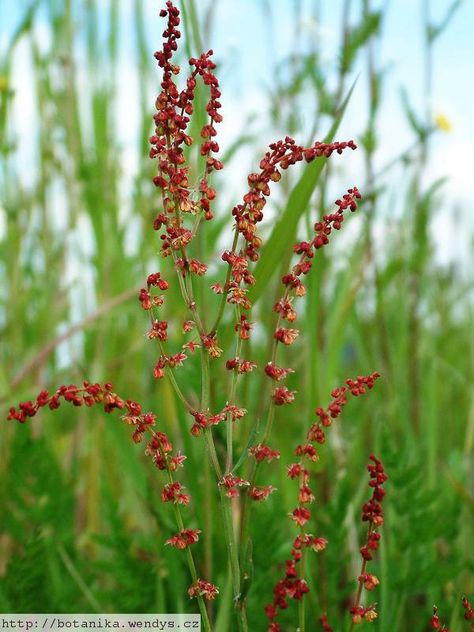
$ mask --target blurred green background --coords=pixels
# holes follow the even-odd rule
[[[461,630],[460,595],[474,593],[473,554],[474,463],[472,205],[470,193],[468,109],[449,104],[470,101],[465,62],[473,52],[467,26],[474,10],[470,2],[274,1],[182,1],[183,33],[181,60],[213,45],[223,92],[222,157],[227,167],[214,179],[219,194],[216,216],[195,248],[200,259],[211,262],[231,241],[230,207],[245,193],[245,175],[254,169],[269,142],[288,133],[307,145],[339,122],[338,140],[355,139],[360,150],[331,158],[316,183],[301,166],[286,174],[271,197],[263,233],[274,237],[278,258],[267,255],[265,286],[252,315],[259,325],[248,356],[265,365],[274,317],[268,307],[278,295],[278,277],[287,269],[293,236],[308,237],[313,223],[349,187],[356,184],[364,195],[363,204],[320,256],[309,281],[308,296],[299,304],[301,336],[282,364],[298,369],[288,384],[299,391],[296,404],[277,415],[273,445],[282,451],[281,461],[268,466],[268,479],[279,491],[256,509],[253,524],[255,576],[249,602],[251,630],[264,630],[263,604],[270,601],[295,529],[286,515],[295,506],[295,486],[285,478],[285,466],[312,419],[314,406],[327,404],[330,390],[348,377],[379,370],[383,377],[368,397],[350,403],[317,464],[317,532],[331,543],[308,567],[312,593],[307,602],[309,623],[325,609],[339,631],[359,573],[359,511],[367,493],[365,463],[372,450],[384,461],[389,476],[383,544],[373,569],[382,581],[375,597],[381,614],[372,629],[382,632],[426,630],[433,602],[454,630]],[[2,418],[10,405],[32,397],[42,388],[88,379],[113,382],[118,393],[156,411],[164,428],[189,457],[183,475],[193,493],[192,518],[206,535],[196,552],[199,564],[222,590],[214,605],[217,632],[231,630],[230,588],[216,496],[209,492],[210,474],[202,459],[203,444],[188,434],[189,423],[166,382],[157,384],[151,373],[157,351],[145,340],[147,320],[135,297],[147,274],[161,268],[170,277],[169,263],[159,261],[157,235],[150,226],[160,202],[151,181],[156,167],[147,157],[154,102],[160,79],[152,54],[161,44],[160,3],[142,0],[45,0],[14,2],[0,0],[0,325],[1,333],[0,400]],[[187,612],[195,606],[185,595],[189,580],[183,556],[162,544],[175,530],[168,507],[159,503],[160,476],[119,422],[94,411],[61,408],[56,414],[43,413],[25,426],[0,424],[0,612]],[[255,417],[263,415],[260,375],[242,380],[239,398]],[[178,376],[189,397],[199,390],[199,364],[190,361]],[[211,314],[218,306],[207,285],[223,277],[215,265],[197,293]],[[171,292],[166,310],[177,322],[185,316],[177,293]],[[223,405],[226,376],[217,371],[213,380],[214,400]],[[200,129],[205,92],[198,93],[194,130]],[[295,630],[295,607],[281,617],[284,630]],[[289,222],[284,241],[274,231],[280,217]],[[253,419],[237,435],[242,449]],[[350,101],[341,119],[341,105],[354,84]],[[179,345],[179,327],[173,328],[172,341]],[[188,156],[195,174],[195,151]]]

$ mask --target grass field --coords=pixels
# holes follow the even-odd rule
[[[385,40],[385,12],[367,1],[342,4],[337,66],[326,67],[317,41],[297,46],[274,73],[266,112],[258,112],[270,128],[268,143],[289,133],[305,146],[317,139],[355,140],[359,150],[293,166],[272,189],[262,226],[263,244],[250,294],[255,331],[244,352],[259,368],[237,382],[236,399],[250,413],[234,425],[234,463],[246,449],[252,431],[263,432],[270,389],[262,369],[270,358],[276,318],[271,306],[282,294],[280,278],[289,269],[292,244],[312,237],[313,225],[349,187],[357,185],[363,194],[358,210],[317,254],[297,311],[300,336],[294,345],[279,351],[279,364],[296,369],[285,384],[298,393],[293,405],[276,409],[271,443],[282,455],[266,466],[260,482],[278,489],[252,513],[253,575],[247,601],[250,630],[266,630],[265,613],[297,532],[288,514],[295,508],[297,488],[285,473],[314,418],[314,408],[329,405],[331,391],[350,377],[380,372],[381,378],[367,396],[350,400],[311,469],[316,500],[311,529],[329,540],[325,550],[305,560],[309,594],[305,599],[306,631],[320,629],[317,619],[326,611],[335,630],[349,630],[349,609],[356,591],[364,529],[359,512],[368,495],[366,463],[371,452],[383,460],[388,476],[380,550],[370,566],[381,582],[367,603],[377,602],[379,615],[371,628],[380,632],[427,631],[434,603],[451,631],[466,629],[460,597],[474,594],[473,518],[474,498],[474,360],[472,277],[465,273],[466,262],[441,263],[435,219],[452,208],[443,179],[432,177],[429,158],[444,121],[434,119],[429,90],[437,71],[435,49],[464,4],[456,1],[439,22],[420,23],[420,55],[424,61],[426,104],[415,112],[407,92],[403,110],[413,138],[381,166],[376,151],[395,141],[380,134],[379,121],[388,106],[383,96],[389,77],[378,62],[377,47]],[[160,240],[151,227],[162,200],[152,183],[157,164],[147,158],[161,76],[152,55],[161,45],[162,20],[139,1],[103,3],[84,0],[40,0],[20,5],[16,27],[7,32],[0,67],[0,249],[1,417],[6,419],[9,407],[60,384],[112,381],[116,392],[157,413],[160,427],[188,457],[179,478],[193,494],[187,521],[204,532],[194,553],[198,570],[220,587],[219,597],[208,603],[215,632],[238,630],[218,493],[202,437],[190,435],[190,418],[168,380],[153,379],[158,349],[145,338],[150,321],[136,298],[148,275],[159,270],[170,282],[174,274],[172,262],[159,256]],[[63,407],[20,426],[10,421],[0,424],[0,612],[195,612],[198,606],[186,596],[190,580],[185,555],[163,544],[176,529],[172,510],[159,499],[164,479],[121,422],[94,409]],[[211,179],[221,203],[190,246],[191,255],[210,264],[206,277],[195,277],[194,292],[207,326],[217,317],[220,298],[209,291],[210,284],[223,281],[226,269],[219,255],[233,243],[231,209],[247,190],[246,178],[235,179],[258,168],[263,139],[247,119],[229,120],[224,107],[222,129],[241,130],[219,155],[226,167]],[[178,62],[199,53],[219,28],[210,4],[181,0],[183,37]],[[128,62],[136,76],[140,127],[130,144],[121,79],[121,46],[133,51]],[[162,312],[170,324],[169,345],[178,350],[183,340],[180,328],[187,312],[174,276]],[[198,353],[174,373],[186,398],[194,404],[201,396],[202,367]],[[226,404],[230,377],[217,362],[211,364],[209,396],[217,412]],[[228,305],[218,333],[223,360],[235,356],[234,311]],[[28,56],[31,85],[30,104],[20,103],[15,86],[19,55]],[[198,85],[190,134],[195,139],[206,120],[207,91]],[[364,121],[347,119],[357,70],[363,68],[356,87],[367,103]],[[299,605],[292,603],[278,617],[282,630],[297,630]],[[212,429],[218,457],[223,462],[228,447],[225,423]],[[193,183],[201,176],[202,163],[195,146],[186,151]],[[309,102],[315,111],[310,130],[303,123]],[[241,504],[233,503],[234,525],[240,520]],[[237,472],[244,478],[251,464],[246,460]],[[124,3],[132,19],[124,24],[121,18]],[[457,225],[463,239],[471,228]],[[150,20],[156,34],[151,42],[148,35]],[[24,154],[25,128],[31,131]]]

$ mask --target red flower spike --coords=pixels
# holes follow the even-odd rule
[[[328,157],[335,151],[340,154],[346,148],[356,149],[356,144],[352,141],[340,143],[336,142],[328,144],[317,142],[311,147],[306,149],[296,144],[294,140],[287,136],[284,140],[280,140],[270,145],[269,150],[260,162],[260,172],[250,174],[248,178],[249,190],[243,199],[243,204],[238,204],[233,208],[232,213],[235,219],[237,229],[246,241],[245,256],[251,261],[257,261],[259,257],[259,251],[262,242],[257,231],[257,225],[263,220],[263,210],[266,204],[266,199],[270,194],[270,182],[278,182],[281,177],[281,169],[285,169],[303,160],[310,162],[316,158],[324,156]]]
[[[327,546],[327,540],[304,532],[304,527],[312,515],[307,507],[315,499],[310,485],[310,471],[304,467],[304,458],[315,462],[319,457],[314,443],[321,444],[325,442],[325,427],[329,427],[340,414],[347,401],[347,394],[356,388],[370,389],[379,375],[375,373],[366,377],[359,376],[356,380],[348,380],[345,386],[334,389],[331,394],[332,400],[327,409],[317,408],[315,412],[318,420],[310,426],[307,436],[307,443],[296,446],[295,453],[299,461],[288,466],[288,477],[298,481],[298,505],[290,515],[302,532],[294,540],[290,559],[286,561],[285,577],[277,582],[274,589],[273,603],[266,605],[265,612],[270,624],[274,624],[279,611],[288,607],[288,598],[301,599],[308,588],[303,578],[299,577],[296,565],[302,558],[302,548],[310,548],[317,553]],[[366,544],[360,549],[364,560],[363,568],[358,581],[369,590],[374,589],[379,582],[376,576],[366,572],[365,567],[366,561],[372,559],[372,551],[378,548],[380,535],[375,529],[381,522],[382,515],[380,505],[384,495],[382,486],[386,479],[382,464],[373,454],[368,469],[371,476],[370,486],[373,491],[373,497],[364,507],[364,515],[373,519]],[[364,621],[373,621],[377,614],[374,606],[365,607],[355,603],[350,612],[355,624]],[[264,371],[273,379],[278,379],[279,375],[274,364],[270,362]],[[332,630],[324,614],[320,619],[323,630]],[[288,287],[302,270],[293,268],[295,276],[285,278]],[[306,243],[298,244],[297,249],[306,255],[308,248]],[[259,454],[258,445],[250,453]],[[262,461],[266,452],[262,448],[261,455]],[[277,328],[276,336],[282,336]]]
[[[372,490],[372,496],[370,500],[362,506],[362,520],[369,523],[366,542],[360,549],[362,560],[362,565],[361,572],[358,578],[359,588],[357,595],[357,601],[351,609],[352,619],[354,623],[359,623],[363,620],[372,621],[377,615],[374,606],[364,609],[358,601],[360,597],[362,585],[369,591],[374,589],[379,583],[378,577],[366,572],[367,563],[373,559],[373,552],[379,548],[380,539],[380,535],[375,529],[383,523],[382,501],[386,491],[381,487],[387,479],[382,462],[372,454],[367,468],[370,474],[370,479],[369,486]]]

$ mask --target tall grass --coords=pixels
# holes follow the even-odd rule
[[[424,630],[433,603],[453,615],[449,625],[456,630],[461,625],[459,595],[474,592],[472,547],[474,407],[473,320],[472,291],[455,266],[440,266],[431,230],[437,207],[451,204],[443,193],[443,182],[430,178],[429,159],[435,129],[429,96],[436,70],[433,51],[461,4],[455,1],[441,20],[435,23],[425,0],[420,55],[424,55],[426,104],[421,115],[404,99],[406,117],[413,130],[413,141],[380,169],[375,152],[388,141],[378,133],[378,122],[386,106],[383,89],[388,79],[375,54],[384,37],[386,9],[347,0],[342,4],[338,72],[327,71],[317,40],[296,48],[275,75],[268,114],[273,125],[297,136],[333,134],[344,114],[344,102],[353,84],[356,61],[364,63],[357,89],[365,85],[368,108],[356,139],[364,151],[363,222],[351,221],[352,247],[325,253],[312,274],[301,327],[307,334],[303,345],[289,359],[299,370],[290,385],[300,393],[290,418],[277,418],[281,462],[292,462],[291,448],[303,435],[309,414],[345,376],[378,369],[384,376],[379,388],[336,428],[319,468],[320,528],[332,541],[315,566],[307,568],[313,598],[307,601],[308,621],[327,609],[337,630],[354,589],[358,563],[358,509],[364,497],[365,478],[361,477],[368,450],[383,454],[389,477],[384,545],[376,573],[382,578],[377,631]],[[224,553],[214,521],[219,511],[209,488],[210,476],[186,427],[184,416],[166,382],[157,386],[147,369],[155,360],[143,337],[146,325],[136,303],[136,292],[155,261],[158,245],[148,229],[158,202],[151,184],[152,167],[146,157],[156,79],[150,58],[162,31],[157,19],[157,41],[148,41],[144,2],[103,4],[80,0],[25,2],[15,32],[9,32],[0,68],[1,200],[3,229],[0,234],[1,330],[0,399],[4,407],[52,383],[113,375],[116,388],[158,411],[165,429],[179,435],[188,459],[187,476],[203,482],[193,507],[208,537],[201,564],[214,576],[223,596],[232,594]],[[121,427],[101,418],[60,411],[19,432],[7,425],[0,426],[0,609],[4,612],[185,612],[192,607],[185,597],[188,580],[184,564],[160,542],[173,527],[159,502],[154,472],[131,449]],[[267,225],[268,240],[258,267],[267,280],[252,291],[258,315],[265,324],[276,293],[279,273],[289,267],[282,254],[295,235],[304,235],[331,200],[329,165],[319,171],[315,163],[285,179],[288,203],[283,209],[275,202],[275,226]],[[292,485],[275,468],[271,482],[280,492],[256,510],[253,527],[255,576],[247,608],[257,630],[264,628],[263,609],[289,547],[291,526],[283,520],[294,504]],[[125,122],[120,100],[121,48],[128,37],[135,39],[129,63],[137,78],[140,125],[133,145],[125,147],[119,131]],[[189,55],[213,41],[214,6],[184,0],[182,6]],[[30,59],[33,121],[22,121],[14,74],[20,54]],[[229,219],[224,208],[198,247],[207,260],[224,238]],[[216,600],[217,632],[233,629],[229,598]],[[228,149],[228,171],[244,144],[251,161],[247,131]],[[268,352],[265,340],[255,337],[251,355],[264,365]],[[30,126],[28,161],[19,151],[20,127]],[[177,294],[170,293],[167,310],[175,316],[184,312]],[[308,102],[315,106],[313,130],[301,125]],[[197,370],[189,369],[186,391],[193,392],[199,383]],[[253,402],[262,384],[250,382],[243,396]],[[222,392],[224,375],[213,375],[214,395]],[[274,4],[260,2],[268,17],[278,18]],[[126,7],[134,19],[125,25],[119,15]],[[299,33],[299,3],[295,3],[294,30]],[[249,429],[237,437],[243,450]],[[218,450],[226,437],[217,435]]]

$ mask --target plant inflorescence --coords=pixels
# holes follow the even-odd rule
[[[209,264],[194,256],[194,244],[213,217],[217,190],[212,186],[211,176],[225,167],[218,158],[217,125],[222,122],[220,92],[211,50],[189,61],[190,70],[182,88],[176,82],[182,70],[173,62],[180,37],[180,13],[170,0],[160,14],[167,21],[162,48],[154,54],[162,73],[161,90],[157,98],[150,154],[157,167],[153,182],[161,196],[160,210],[152,218],[153,229],[159,233],[161,257],[172,260],[176,283],[188,314],[179,326],[186,339],[179,349],[171,349],[169,330],[178,324],[161,316],[171,282],[163,277],[163,271],[150,273],[137,298],[150,319],[147,338],[157,344],[157,358],[152,371],[156,381],[167,377],[190,420],[189,431],[200,443],[211,465],[222,510],[223,531],[231,572],[235,619],[240,630],[248,630],[246,606],[250,585],[252,504],[266,501],[277,489],[263,480],[265,465],[280,458],[277,435],[272,446],[273,427],[278,408],[292,404],[298,394],[284,383],[295,369],[281,365],[281,351],[295,343],[300,333],[295,324],[297,317],[297,301],[306,294],[305,279],[313,267],[318,251],[329,243],[332,233],[341,229],[347,211],[355,213],[362,193],[354,186],[335,202],[335,208],[315,223],[312,236],[293,245],[294,263],[281,278],[282,292],[273,306],[274,322],[270,331],[270,353],[265,367],[248,358],[254,327],[250,289],[255,283],[254,271],[263,243],[259,227],[272,185],[281,179],[283,171],[300,162],[312,163],[357,147],[353,141],[320,142],[304,148],[289,137],[271,144],[259,164],[259,170],[248,175],[246,195],[232,208],[233,228],[232,245],[221,254],[223,281],[212,283],[207,290],[220,297],[212,319],[200,303],[195,288],[199,278],[206,279]],[[202,529],[187,526],[186,510],[193,490],[186,489],[177,477],[187,458],[181,451],[175,451],[168,435],[161,429],[157,414],[143,411],[141,404],[117,395],[110,383],[101,384],[84,381],[82,385],[62,385],[52,394],[43,389],[34,401],[25,401],[9,411],[8,419],[24,423],[42,408],[57,409],[65,402],[77,407],[101,405],[106,413],[121,412],[122,420],[133,428],[132,441],[145,444],[145,453],[164,476],[160,500],[172,506],[177,529],[164,542],[184,553],[190,574],[189,597],[197,599],[205,631],[213,627],[207,602],[218,598],[219,590],[210,577],[200,577],[201,566],[194,551],[206,534]],[[269,632],[281,630],[277,617],[294,599],[298,604],[298,629],[305,630],[304,597],[311,591],[304,573],[307,553],[323,551],[329,542],[324,535],[313,535],[309,529],[315,493],[312,484],[313,464],[319,460],[318,450],[325,443],[327,430],[340,416],[350,395],[357,397],[372,389],[380,374],[375,372],[367,376],[358,376],[332,391],[329,405],[315,409],[316,420],[309,426],[305,442],[294,447],[295,462],[287,465],[287,476],[297,484],[296,503],[290,517],[298,531],[291,545],[291,554],[265,608]],[[371,497],[362,507],[362,520],[367,526],[366,540],[359,550],[362,560],[355,596],[348,612],[351,628],[364,621],[371,622],[377,617],[376,604],[362,605],[363,591],[373,592],[380,580],[367,568],[379,546],[383,521],[382,503],[387,477],[381,459],[371,454],[369,466]],[[267,378],[268,390],[262,393],[267,416],[262,430],[253,437],[250,422],[247,434],[250,440],[236,460],[234,427],[256,417],[256,410],[247,410],[239,404],[239,380],[253,372],[260,372]],[[193,181],[188,158],[188,150],[197,140],[188,133],[199,79],[207,87],[210,95],[206,106],[207,120],[200,132],[201,174]],[[180,384],[177,370],[195,354],[200,358],[201,396],[191,399]],[[211,394],[211,363],[219,363],[228,373],[229,393],[224,407],[218,407]],[[235,346],[230,358],[226,356],[220,333],[227,328],[232,332]],[[215,426],[225,427],[224,449],[216,449]],[[321,613],[320,626],[327,632],[332,630],[327,613]],[[446,630],[435,611],[430,623],[433,629]],[[465,618],[470,621],[474,615],[468,600],[464,600]],[[243,463],[246,472],[236,473]],[[230,325],[224,319],[229,313]]]

